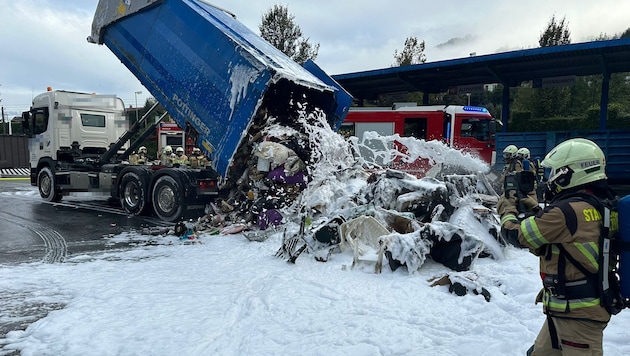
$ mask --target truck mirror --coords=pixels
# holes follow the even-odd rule
[[[29,138],[32,137],[32,133],[30,127],[30,112],[27,111],[22,113],[22,133],[28,136]]]
[[[497,124],[496,120],[490,120],[489,125],[489,132],[492,134],[496,133],[497,128]]]

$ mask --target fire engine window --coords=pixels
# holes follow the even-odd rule
[[[404,121],[404,137],[414,137],[420,139],[426,139],[427,133],[427,118],[406,118]]]
[[[463,118],[460,133],[460,137],[471,137],[481,141],[487,141],[490,139],[490,135],[489,120],[481,120],[474,118],[464,119]]]
[[[103,115],[89,114],[81,113],[81,118],[82,124],[83,126],[92,127],[105,127],[105,116]]]
[[[183,137],[180,135],[173,135],[171,136],[166,136],[166,145],[174,146],[183,147]]]
[[[342,124],[338,131],[338,133],[344,137],[344,138],[348,138],[352,136],[355,136],[355,128],[354,124]]]
[[[34,124],[34,130],[33,134],[40,134],[46,131],[47,129],[48,121],[49,117],[48,112],[48,108],[44,108],[43,110],[38,110],[33,112]]]

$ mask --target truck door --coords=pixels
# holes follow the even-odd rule
[[[484,161],[490,163],[492,159],[492,153],[494,146],[491,141],[492,137],[490,127],[491,120],[487,118],[469,117],[458,117],[455,121],[456,125],[454,132],[453,143],[454,148],[461,149],[466,152],[472,153]]]
[[[43,157],[52,157],[53,151],[50,144],[51,136],[48,131],[49,117],[49,110],[47,106],[42,108],[35,108],[28,112],[23,113],[23,119],[27,126],[29,141],[28,139],[30,162],[31,167],[37,167],[39,160]]]

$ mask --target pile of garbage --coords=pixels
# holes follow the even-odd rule
[[[273,234],[282,234],[282,243],[276,255],[293,263],[301,256],[310,256],[325,263],[337,253],[351,251],[354,264],[374,263],[376,273],[386,264],[393,270],[403,267],[411,274],[417,272],[428,258],[440,263],[454,271],[468,271],[475,259],[483,257],[503,259],[503,243],[499,236],[499,222],[491,211],[498,198],[482,172],[474,169],[487,167],[474,158],[436,141],[428,142],[411,138],[371,135],[369,143],[355,138],[346,139],[332,131],[321,112],[301,110],[294,119],[282,121],[262,114],[249,130],[247,139],[235,156],[232,182],[223,198],[215,201],[206,215],[199,219],[190,229],[196,232],[224,233],[241,233],[252,241],[263,241]],[[441,168],[428,177],[419,178],[401,171],[390,169],[386,166],[397,159],[412,161],[420,158],[430,159],[432,164]],[[373,148],[374,139],[382,141],[385,152]],[[447,166],[455,158],[459,166]],[[367,149],[373,154],[364,155]],[[371,160],[365,156],[378,157]]]

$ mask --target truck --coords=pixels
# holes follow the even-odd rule
[[[131,215],[138,215],[152,210],[161,220],[172,221],[197,214],[218,194],[218,175],[214,169],[188,169],[184,167],[170,167],[158,165],[131,165],[128,160],[129,156],[154,129],[160,120],[149,127],[139,140],[129,143],[131,137],[141,130],[150,112],[130,128],[122,100],[114,96],[51,89],[34,97],[30,110],[22,113],[23,128],[29,139],[30,183],[37,187],[41,197],[48,202],[59,202],[63,196],[78,192],[89,192],[107,195],[120,201],[122,208]]]
[[[491,165],[496,161],[495,136],[497,122],[486,108],[475,106],[442,105],[420,106],[412,102],[395,103],[390,107],[351,107],[345,119],[340,128],[342,135],[362,137],[365,132],[374,131],[383,136],[397,134],[403,137],[413,137],[427,141],[436,140],[442,141],[451,147],[468,153]],[[421,175],[429,168],[423,159],[418,162],[402,165],[398,164],[396,168],[411,172],[416,175]]]
[[[303,102],[324,112],[331,127],[339,127],[353,98],[312,61],[302,67],[239,22],[234,14],[201,0],[151,0],[141,1],[100,0],[97,6],[88,42],[108,47],[166,110],[170,116],[192,142],[206,154],[212,164],[203,169],[154,165],[130,165],[127,159],[155,129],[166,113],[153,123],[134,142],[128,143],[144,126],[149,113],[127,130],[122,101],[113,96],[52,90],[36,97],[30,110],[23,114],[23,124],[30,138],[31,184],[38,186],[41,197],[49,201],[58,201],[65,195],[79,191],[105,192],[118,201],[128,214],[137,215],[151,210],[162,220],[173,222],[189,216],[201,215],[207,204],[243,174],[243,168],[234,164],[234,155],[247,144],[247,136],[270,116],[296,121],[295,113]]]

